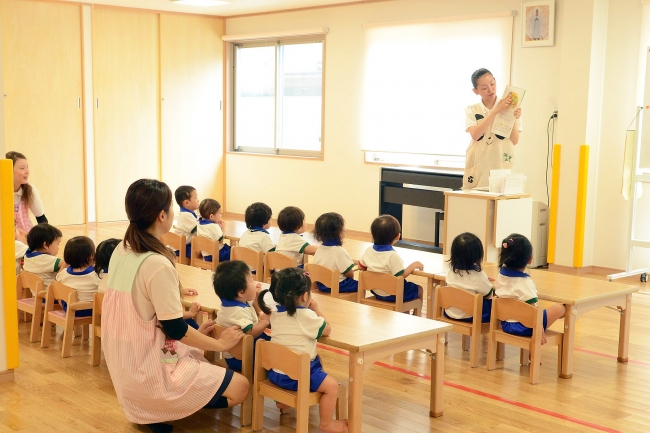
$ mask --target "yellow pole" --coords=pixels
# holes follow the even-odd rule
[[[17,305],[15,263],[14,222],[13,207],[13,166],[11,160],[3,159],[0,163],[0,211],[2,262],[2,271],[3,292],[2,299],[4,311],[4,322],[7,360],[7,368],[11,370],[17,368],[19,364],[17,313]]]
[[[561,144],[555,144],[553,150],[553,159],[551,195],[550,197],[548,245],[547,250],[547,259],[548,263],[555,263],[555,255],[556,243],[558,208],[560,171],[561,151]]]
[[[576,208],[575,232],[574,237],[574,252],[573,265],[576,269],[582,267],[583,263],[584,240],[586,209],[588,172],[589,154],[589,145],[580,145],[580,151],[578,177],[577,199]]]

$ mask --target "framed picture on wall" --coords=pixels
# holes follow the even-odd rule
[[[522,2],[522,47],[554,46],[555,6],[555,0],[540,0],[538,1],[528,1]]]

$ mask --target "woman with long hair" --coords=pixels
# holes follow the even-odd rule
[[[28,232],[33,225],[29,217],[29,210],[31,210],[38,223],[47,223],[48,221],[44,214],[44,207],[37,189],[32,185],[28,183],[29,171],[29,166],[26,156],[19,152],[11,151],[6,153],[6,159],[11,159],[13,163],[14,173],[14,217],[18,229],[23,232]]]

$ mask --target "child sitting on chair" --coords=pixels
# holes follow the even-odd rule
[[[238,245],[252,249],[259,252],[270,252],[275,251],[276,247],[272,240],[268,231],[270,227],[270,220],[272,215],[272,211],[270,207],[264,203],[256,202],[247,207],[245,214],[245,222],[248,230],[242,234]]]
[[[354,269],[355,263],[350,257],[347,251],[341,246],[344,238],[344,226],[345,222],[343,218],[340,214],[334,212],[330,212],[319,216],[315,223],[313,234],[316,240],[322,243],[314,255],[313,263],[339,271],[339,293],[358,292],[358,282],[354,278]],[[330,293],[332,289],[327,287],[320,282],[316,282],[317,286],[320,291]]]
[[[260,289],[260,283],[255,282],[247,264],[238,260],[220,263],[214,275],[213,284],[215,292],[221,300],[222,308],[217,312],[216,324],[225,327],[236,325],[240,327],[244,333],[252,335],[256,341],[260,338],[268,341],[272,338],[263,332],[270,324],[267,314],[260,313],[259,317],[253,305]],[[224,352],[224,357],[229,368],[236,371],[241,371],[242,367],[241,360],[234,358],[229,352]]]
[[[25,255],[23,269],[40,277],[43,281],[45,290],[56,277],[58,272],[67,267],[66,263],[57,257],[59,250],[62,237],[62,232],[57,228],[47,223],[42,223],[32,227],[27,235],[27,241],[29,248]],[[32,296],[37,296],[33,292]]]
[[[473,294],[477,293],[483,296],[482,317],[481,322],[489,322],[491,314],[493,288],[492,283],[493,279],[488,278],[486,274],[482,271],[481,264],[484,254],[481,240],[476,235],[466,232],[456,236],[452,243],[449,262],[450,266],[450,271],[446,278],[447,285],[462,289]],[[468,322],[472,322],[472,316],[460,309],[455,307],[450,307],[445,310],[444,315],[449,318]]]
[[[197,230],[198,218],[195,212],[199,207],[199,202],[196,189],[190,186],[185,185],[177,188],[175,192],[175,199],[180,208],[180,211],[177,217],[176,223],[172,230],[175,234],[186,237],[186,249],[185,254],[188,259],[191,255],[191,238],[195,235]],[[181,253],[177,251],[176,253],[177,257]]]
[[[298,267],[303,267],[303,254],[314,254],[319,247],[311,245],[302,238],[302,233],[304,233],[304,223],[305,213],[300,209],[293,206],[288,206],[281,210],[278,216],[278,225],[282,233],[279,239],[276,251],[288,256],[296,259]]]
[[[98,291],[100,280],[94,268],[95,246],[92,240],[84,236],[77,236],[68,241],[64,249],[64,261],[70,265],[64,270],[57,275],[56,280],[69,287],[75,289],[79,302],[92,302],[94,294]],[[75,312],[75,317],[87,317],[92,315],[92,309],[80,310]],[[64,301],[60,301],[64,311],[67,311],[67,303]]]
[[[423,264],[419,261],[411,263],[406,269],[402,260],[398,253],[392,247],[400,238],[401,228],[397,219],[390,215],[381,215],[373,221],[371,228],[371,232],[373,240],[373,245],[365,251],[362,257],[359,261],[359,268],[362,270],[367,270],[372,272],[387,273],[394,276],[402,276],[405,278],[411,275],[414,270],[419,269],[423,269]],[[404,280],[404,297],[403,301],[406,302],[422,297],[423,290],[421,286]],[[389,302],[396,302],[395,295],[391,295],[381,290],[370,290],[378,300]]]
[[[524,272],[526,266],[532,262],[532,246],[530,242],[525,236],[518,234],[512,234],[502,240],[499,262],[500,270],[496,280],[495,295],[500,298],[514,298],[527,303],[536,305],[538,300],[536,287],[529,274]],[[557,320],[564,317],[566,312],[564,305],[555,303],[543,311],[543,325],[544,331]],[[519,322],[511,320],[501,322],[503,331],[510,334],[528,337],[532,336],[532,328],[526,327]],[[546,343],[546,336],[542,334],[542,344]]]
[[[205,237],[219,242],[219,256],[218,261],[222,262],[230,260],[230,246],[224,243],[224,235],[223,233],[224,223],[222,219],[222,208],[219,202],[209,198],[202,201],[199,206],[199,211],[201,218],[197,227],[197,235]],[[205,251],[201,251],[201,255],[205,261],[211,262],[213,259],[209,252]]]

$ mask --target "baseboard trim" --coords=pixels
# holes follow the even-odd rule
[[[13,369],[1,372],[0,373],[0,383],[9,382],[14,381],[15,379],[14,371]]]
[[[548,269],[549,271],[559,273],[571,275],[580,275],[589,274],[602,275],[604,276],[615,273],[622,272],[624,271],[618,269],[598,266],[584,266],[579,268],[568,266],[553,264],[549,264]]]

